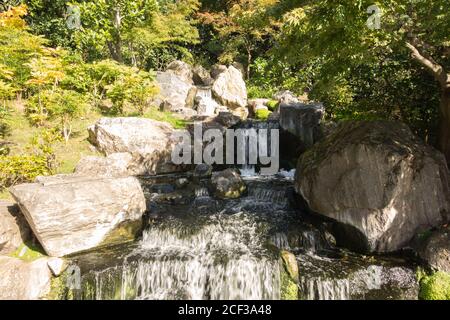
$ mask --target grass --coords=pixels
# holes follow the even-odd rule
[[[23,244],[14,252],[10,254],[11,257],[18,258],[22,260],[27,262],[31,262],[36,260],[42,257],[46,256],[44,251],[42,247],[40,245],[36,245],[29,243],[25,244]]]
[[[158,121],[166,122],[170,124],[176,129],[183,129],[185,128],[187,124],[186,120],[181,119],[178,117],[169,112],[159,111],[159,110],[155,108],[151,108],[151,109],[147,111],[144,115],[144,117]]]
[[[69,142],[62,141],[55,144],[54,148],[57,160],[61,164],[57,171],[58,174],[65,173],[72,173],[76,165],[83,156],[99,154],[93,150],[87,140],[88,136],[87,128],[101,117],[99,113],[91,112],[85,116],[74,120],[73,123],[73,131],[72,136]],[[14,110],[7,121],[11,124],[11,130],[9,136],[6,137],[6,140],[12,143],[11,150],[11,154],[20,154],[27,153],[27,146],[33,137],[39,133],[40,129],[30,125],[25,116],[20,111]]]

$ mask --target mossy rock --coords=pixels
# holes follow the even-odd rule
[[[423,300],[450,300],[450,273],[441,272],[437,272],[430,276],[425,276],[421,279],[420,284],[420,289],[419,298]]]
[[[274,111],[278,108],[279,104],[280,104],[278,100],[271,100],[267,102],[266,105],[270,111]]]
[[[106,236],[104,240],[99,247],[108,246],[124,243],[135,240],[142,230],[143,226],[142,219],[137,219],[139,220],[124,223],[120,225],[113,230]]]
[[[281,300],[298,300],[299,298],[299,292],[298,285],[294,282],[286,271],[282,267],[281,272],[280,278],[281,284]]]
[[[286,271],[292,280],[296,283],[298,283],[299,279],[299,273],[298,264],[295,255],[290,252],[283,250],[280,252],[283,263],[283,265]]]
[[[266,109],[258,109],[257,111],[256,109],[255,115],[256,119],[261,120],[267,120],[271,113],[272,112]]]
[[[24,243],[15,251],[13,252],[8,256],[20,259],[27,262],[31,262],[46,256],[46,254],[44,250],[39,244],[35,244],[27,242],[28,243]]]

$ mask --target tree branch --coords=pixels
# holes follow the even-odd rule
[[[444,87],[446,86],[448,81],[448,77],[443,67],[435,62],[432,58],[428,58],[417,49],[414,45],[409,42],[406,42],[406,46],[410,49],[413,58],[424,66],[430,71],[440,84]]]

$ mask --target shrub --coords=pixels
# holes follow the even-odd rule
[[[37,176],[54,174],[58,165],[53,148],[53,144],[60,140],[60,135],[54,130],[44,130],[37,136],[33,137],[28,147],[30,152],[28,154],[14,155],[4,155],[0,156],[0,190],[20,183],[32,182]]]
[[[425,300],[450,300],[450,274],[443,272],[437,272],[432,275],[423,277],[420,282],[421,287],[420,288],[419,298]]]
[[[267,120],[269,116],[272,113],[269,110],[265,109],[259,109],[257,110],[255,115],[256,119],[261,120]]]
[[[270,111],[274,111],[278,108],[279,104],[279,101],[277,100],[271,100],[266,104],[268,108]]]
[[[0,185],[1,189],[9,187],[18,184],[32,181],[38,176],[43,175],[47,175],[51,173],[47,167],[47,158],[42,155],[11,155],[7,156],[0,156]]]

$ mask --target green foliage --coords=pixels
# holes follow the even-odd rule
[[[266,109],[258,109],[257,111],[256,109],[255,115],[256,119],[261,120],[267,120],[270,115],[272,112]]]
[[[226,2],[224,11],[211,9],[199,14],[201,21],[207,25],[212,25],[216,35],[212,40],[215,46],[219,46],[220,53],[218,59],[220,63],[229,64],[236,60],[242,62],[247,68],[247,78],[250,78],[250,67],[254,58],[255,52],[262,47],[275,32],[277,28],[277,23],[271,13],[271,9],[279,0],[241,0]]]
[[[419,298],[425,300],[450,300],[450,274],[443,272],[437,272],[430,276],[425,276],[421,279],[420,284],[420,289]]]
[[[56,121],[57,123],[56,127],[60,129],[66,142],[69,140],[72,132],[72,127],[71,123],[75,117],[82,115],[87,110],[87,105],[86,96],[83,95],[71,90],[58,89],[54,90],[46,90],[30,98],[27,103],[26,113],[31,122],[37,124],[42,124],[48,121]]]
[[[270,111],[274,111],[278,108],[279,104],[279,101],[275,100],[270,100],[267,104],[267,106]]]
[[[125,62],[143,68],[150,65],[155,66],[159,61],[150,61],[149,58],[159,58],[153,54],[154,50],[161,53],[160,49],[169,50],[175,50],[183,56],[189,55],[188,51],[184,46],[188,44],[195,44],[198,40],[198,33],[190,16],[198,7],[198,0],[192,0],[174,3],[170,1],[159,3],[155,0],[120,1],[116,0],[112,1],[101,0],[99,1],[80,1],[74,3],[80,7],[83,27],[75,33],[75,40],[79,49],[86,56],[91,60],[111,58],[119,62]]]
[[[37,245],[32,243],[23,243],[18,249],[9,255],[12,257],[14,257],[22,260],[27,262],[31,262],[43,257],[46,256],[44,249],[38,244]]]
[[[146,72],[130,69],[131,72],[123,73],[111,84],[106,87],[106,95],[112,102],[114,107],[113,112],[117,114],[123,114],[125,104],[131,104],[132,108],[136,109],[139,115],[143,115],[149,106],[151,100],[159,91],[158,87],[154,83],[152,75]]]
[[[285,61],[292,65],[303,66],[315,63],[315,69],[310,78],[310,97],[325,103],[331,118],[339,119],[346,118],[385,118],[405,121],[418,133],[429,139],[436,126],[439,102],[438,82],[433,82],[432,77],[438,78],[436,71],[430,72],[431,76],[426,75],[430,70],[416,54],[411,55],[416,48],[427,59],[448,70],[450,61],[448,55],[449,33],[442,30],[450,30],[450,17],[444,1],[385,1],[377,4],[382,13],[380,28],[369,28],[367,23],[373,17],[367,10],[373,1],[347,1],[332,2],[323,0],[310,2],[287,1],[283,5],[285,10],[283,30],[278,38],[277,60]]]
[[[22,87],[28,79],[30,75],[30,69],[27,63],[33,58],[41,54],[45,40],[41,37],[30,34],[27,30],[26,24],[23,18],[27,14],[27,10],[25,6],[19,6],[5,12],[0,13],[0,64],[8,69],[10,76],[14,78],[14,88],[18,89]]]
[[[18,155],[4,155],[0,156],[0,187],[1,189],[21,183],[31,182],[38,176],[49,175],[54,174],[58,164],[55,157],[53,146],[55,142],[59,141],[60,135],[54,130],[43,130],[40,135],[33,137],[28,147],[30,153]]]
[[[164,111],[160,111],[159,109],[152,107],[144,114],[144,117],[158,121],[166,122],[170,124],[176,129],[185,129],[187,124],[187,122],[186,121],[175,116],[172,113]],[[134,114],[130,114],[130,116],[134,116]]]

